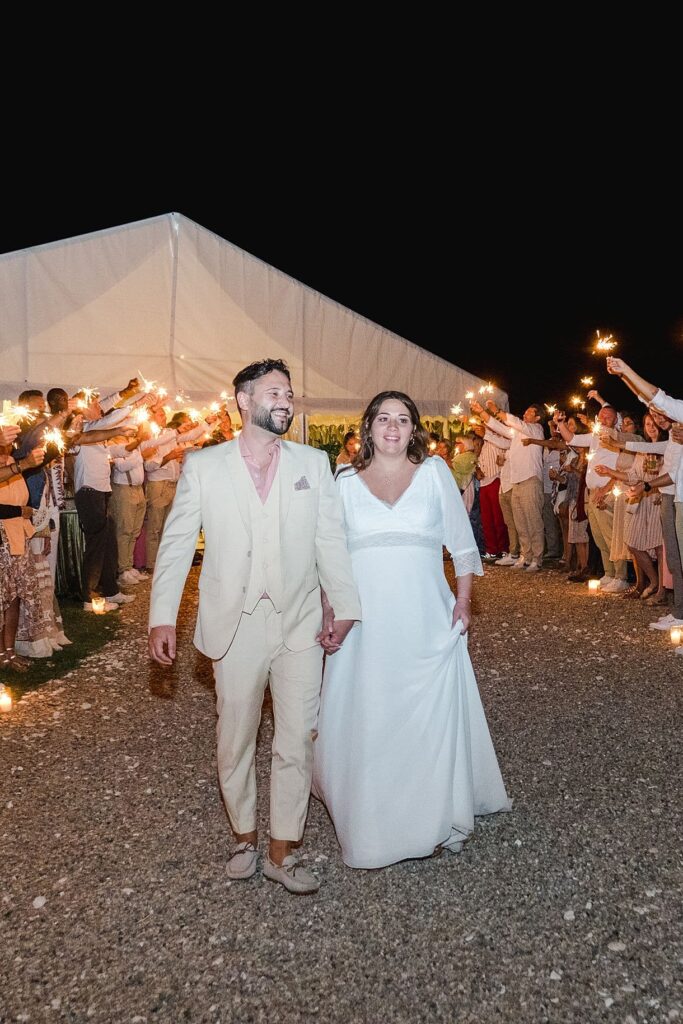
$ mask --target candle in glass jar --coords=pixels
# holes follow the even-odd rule
[[[590,579],[588,582],[588,588],[590,592],[595,593],[599,592],[600,583],[599,579]]]
[[[683,637],[683,630],[679,627],[672,627],[670,630],[670,635],[671,641],[676,647],[680,644]]]
[[[105,597],[92,597],[92,607],[93,613],[98,614],[105,614]]]

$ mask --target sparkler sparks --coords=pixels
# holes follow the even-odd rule
[[[557,410],[557,405],[553,404],[545,404],[545,407],[549,415],[553,415]]]
[[[575,408],[584,408],[584,403],[583,399],[579,396],[574,395],[570,400],[570,404]]]
[[[597,338],[594,351],[597,354],[609,353],[615,349],[617,345],[616,341],[613,340],[613,337],[610,333],[606,338],[602,338],[598,329],[596,333]]]
[[[56,448],[60,455],[62,455],[66,448],[66,444],[64,436],[61,430],[55,428],[46,430],[43,434],[43,446],[52,445]]]
[[[580,382],[583,386],[588,387],[592,387],[594,383],[594,379],[590,376],[586,376],[581,378]]]
[[[0,415],[0,426],[7,425],[19,425],[22,420],[31,423],[36,419],[37,414],[27,406],[13,404],[5,400]]]
[[[452,415],[459,416],[463,413],[463,408],[461,404],[457,403],[458,404],[452,405],[450,411]]]
[[[465,396],[466,400],[470,401],[474,400],[475,395],[474,391],[468,391]]]

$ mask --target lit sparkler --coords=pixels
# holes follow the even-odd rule
[[[585,403],[581,397],[574,395],[570,400],[570,404],[575,408],[583,408]]]
[[[475,395],[474,391],[468,391],[465,396],[466,401],[470,401],[474,400]]]
[[[210,404],[209,408],[212,413],[217,413],[220,409],[220,404],[215,401]]]
[[[199,423],[203,418],[199,410],[194,408],[190,408],[186,410],[189,417],[194,423]]]
[[[604,338],[601,337],[599,330],[596,331],[597,338],[594,351],[595,353],[600,354],[608,353],[612,351],[616,348],[617,343],[613,340],[613,336],[611,334]]]
[[[133,420],[138,426],[149,421],[150,417],[149,408],[146,406],[142,406],[135,409],[132,416]]]
[[[553,404],[545,404],[545,407],[549,415],[553,415],[557,410],[557,405]]]
[[[600,435],[602,428],[601,424],[596,420],[591,427],[591,432],[595,435]]]
[[[615,484],[612,489],[612,495],[616,498],[617,498],[622,494],[622,490],[619,486]]]
[[[461,404],[457,403],[458,404],[452,405],[450,411],[452,415],[459,416],[463,413],[463,408]]]
[[[141,380],[143,385],[142,390],[146,393],[150,393],[156,390],[155,384],[156,382],[147,380],[138,369],[137,375],[139,380]]]
[[[581,378],[580,382],[583,386],[588,387],[592,387],[594,383],[594,379],[590,376],[586,376]]]
[[[2,413],[0,413],[0,426],[5,425],[19,425],[20,421],[25,421],[31,423],[36,419],[37,413],[26,406],[22,405],[15,405],[10,402],[5,401],[3,404]]]
[[[158,437],[162,428],[155,422],[150,423],[150,431],[153,437]]]
[[[66,443],[62,431],[55,428],[46,430],[43,434],[43,446],[52,445],[56,448],[60,455],[62,455],[66,448]]]

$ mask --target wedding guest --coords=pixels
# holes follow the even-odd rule
[[[359,446],[359,439],[355,430],[349,430],[344,436],[341,449],[336,459],[337,466],[350,464],[356,456]]]
[[[90,397],[81,391],[77,395],[84,421],[84,437],[74,448],[74,484],[76,508],[85,539],[82,598],[84,611],[93,612],[92,598],[96,596],[105,598],[104,611],[114,611],[120,604],[128,603],[134,599],[132,595],[124,595],[119,589],[117,579],[118,557],[115,524],[110,510],[111,490],[110,458],[125,455],[125,446],[135,429],[122,426],[129,415],[128,407],[115,409],[104,415],[97,395]],[[118,437],[122,438],[118,444],[106,443]],[[92,438],[93,434],[98,440],[92,443]]]
[[[477,464],[482,475],[479,481],[479,501],[485,549],[484,557],[488,561],[503,558],[509,550],[509,536],[500,502],[501,476],[501,469],[505,459],[505,453],[510,447],[510,440],[484,427],[482,447]]]
[[[683,574],[680,569],[683,546],[683,475],[680,471],[680,446],[683,441],[683,431],[680,427],[680,421],[683,417],[683,401],[672,398],[652,384],[646,381],[622,360],[615,357],[607,357],[607,371],[618,376],[640,400],[649,405],[649,410],[658,426],[667,429],[666,424],[670,424],[669,439],[663,456],[662,475],[650,484],[637,485],[634,492],[645,491],[654,484],[662,494],[661,514],[663,534],[667,560],[674,584],[674,604],[671,612],[664,614],[658,621],[650,623],[650,628],[664,630],[674,625],[683,625]],[[675,493],[669,493],[672,485]]]
[[[28,542],[35,532],[32,522],[32,510],[28,505],[28,488],[19,465],[13,457],[10,443],[0,446],[0,558],[0,667],[15,672],[25,672],[31,662],[17,653],[15,646],[20,611],[22,604],[29,622],[40,614],[40,599],[34,567],[28,553]],[[44,453],[42,449],[37,449],[21,460],[24,470],[42,463]]]
[[[186,411],[177,411],[166,425],[166,413],[160,404],[152,409],[152,421],[162,428],[158,438],[143,442],[142,449],[153,443],[156,450],[152,456],[144,461],[145,475],[146,511],[144,526],[146,541],[146,573],[153,573],[162,532],[175,495],[184,457],[194,444],[208,429],[208,421],[194,422]]]
[[[124,445],[124,453],[111,455],[111,495],[110,510],[115,524],[118,556],[118,585],[123,587],[134,585],[149,579],[148,575],[134,568],[133,559],[135,544],[143,526],[146,508],[144,462],[154,457],[156,448],[144,424],[140,424],[135,435]],[[150,442],[143,449],[140,443],[146,440]]]
[[[626,560],[612,561],[610,553],[612,540],[614,512],[614,497],[611,493],[611,485],[605,487],[603,479],[593,470],[593,465],[601,464],[616,469],[617,453],[602,444],[601,438],[605,435],[614,440],[620,440],[625,436],[615,430],[617,415],[612,405],[604,404],[598,414],[597,420],[602,429],[600,434],[592,433],[583,435],[573,434],[564,420],[558,421],[558,429],[565,442],[574,448],[587,448],[589,463],[586,474],[588,520],[593,538],[601,554],[604,574],[600,581],[600,589],[607,593],[622,593],[628,589]]]
[[[540,570],[545,544],[543,521],[543,505],[542,452],[535,446],[525,446],[522,442],[525,437],[544,438],[544,431],[541,421],[544,409],[538,404],[532,404],[525,410],[522,419],[500,409],[493,400],[488,400],[484,410],[478,402],[472,404],[472,408],[486,425],[495,419],[511,429],[511,445],[509,451],[513,515],[520,542],[520,555],[513,568],[534,572]]]
[[[632,466],[626,470],[599,465],[594,468],[597,474],[631,485],[645,481],[649,484],[648,491],[636,494],[628,490],[625,500],[625,521],[624,540],[638,565],[640,584],[636,591],[642,599],[649,599],[649,604],[667,604],[667,599],[663,584],[663,560],[662,556],[663,538],[660,511],[661,497],[656,487],[651,486],[660,475],[661,455],[640,453],[635,455]],[[646,414],[643,421],[643,433],[649,443],[657,443],[663,440],[664,435],[650,414]]]

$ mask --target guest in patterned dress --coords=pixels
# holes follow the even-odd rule
[[[641,599],[649,599],[650,604],[667,604],[667,598],[663,582],[663,537],[660,513],[661,496],[657,488],[650,488],[644,493],[635,494],[629,489],[641,482],[648,483],[659,476],[662,459],[660,455],[639,453],[634,456],[633,466],[626,470],[614,469],[601,465],[595,468],[598,474],[630,485],[625,495],[624,540],[646,583],[640,594]],[[648,412],[643,418],[643,432],[648,442],[656,444],[667,437]]]

